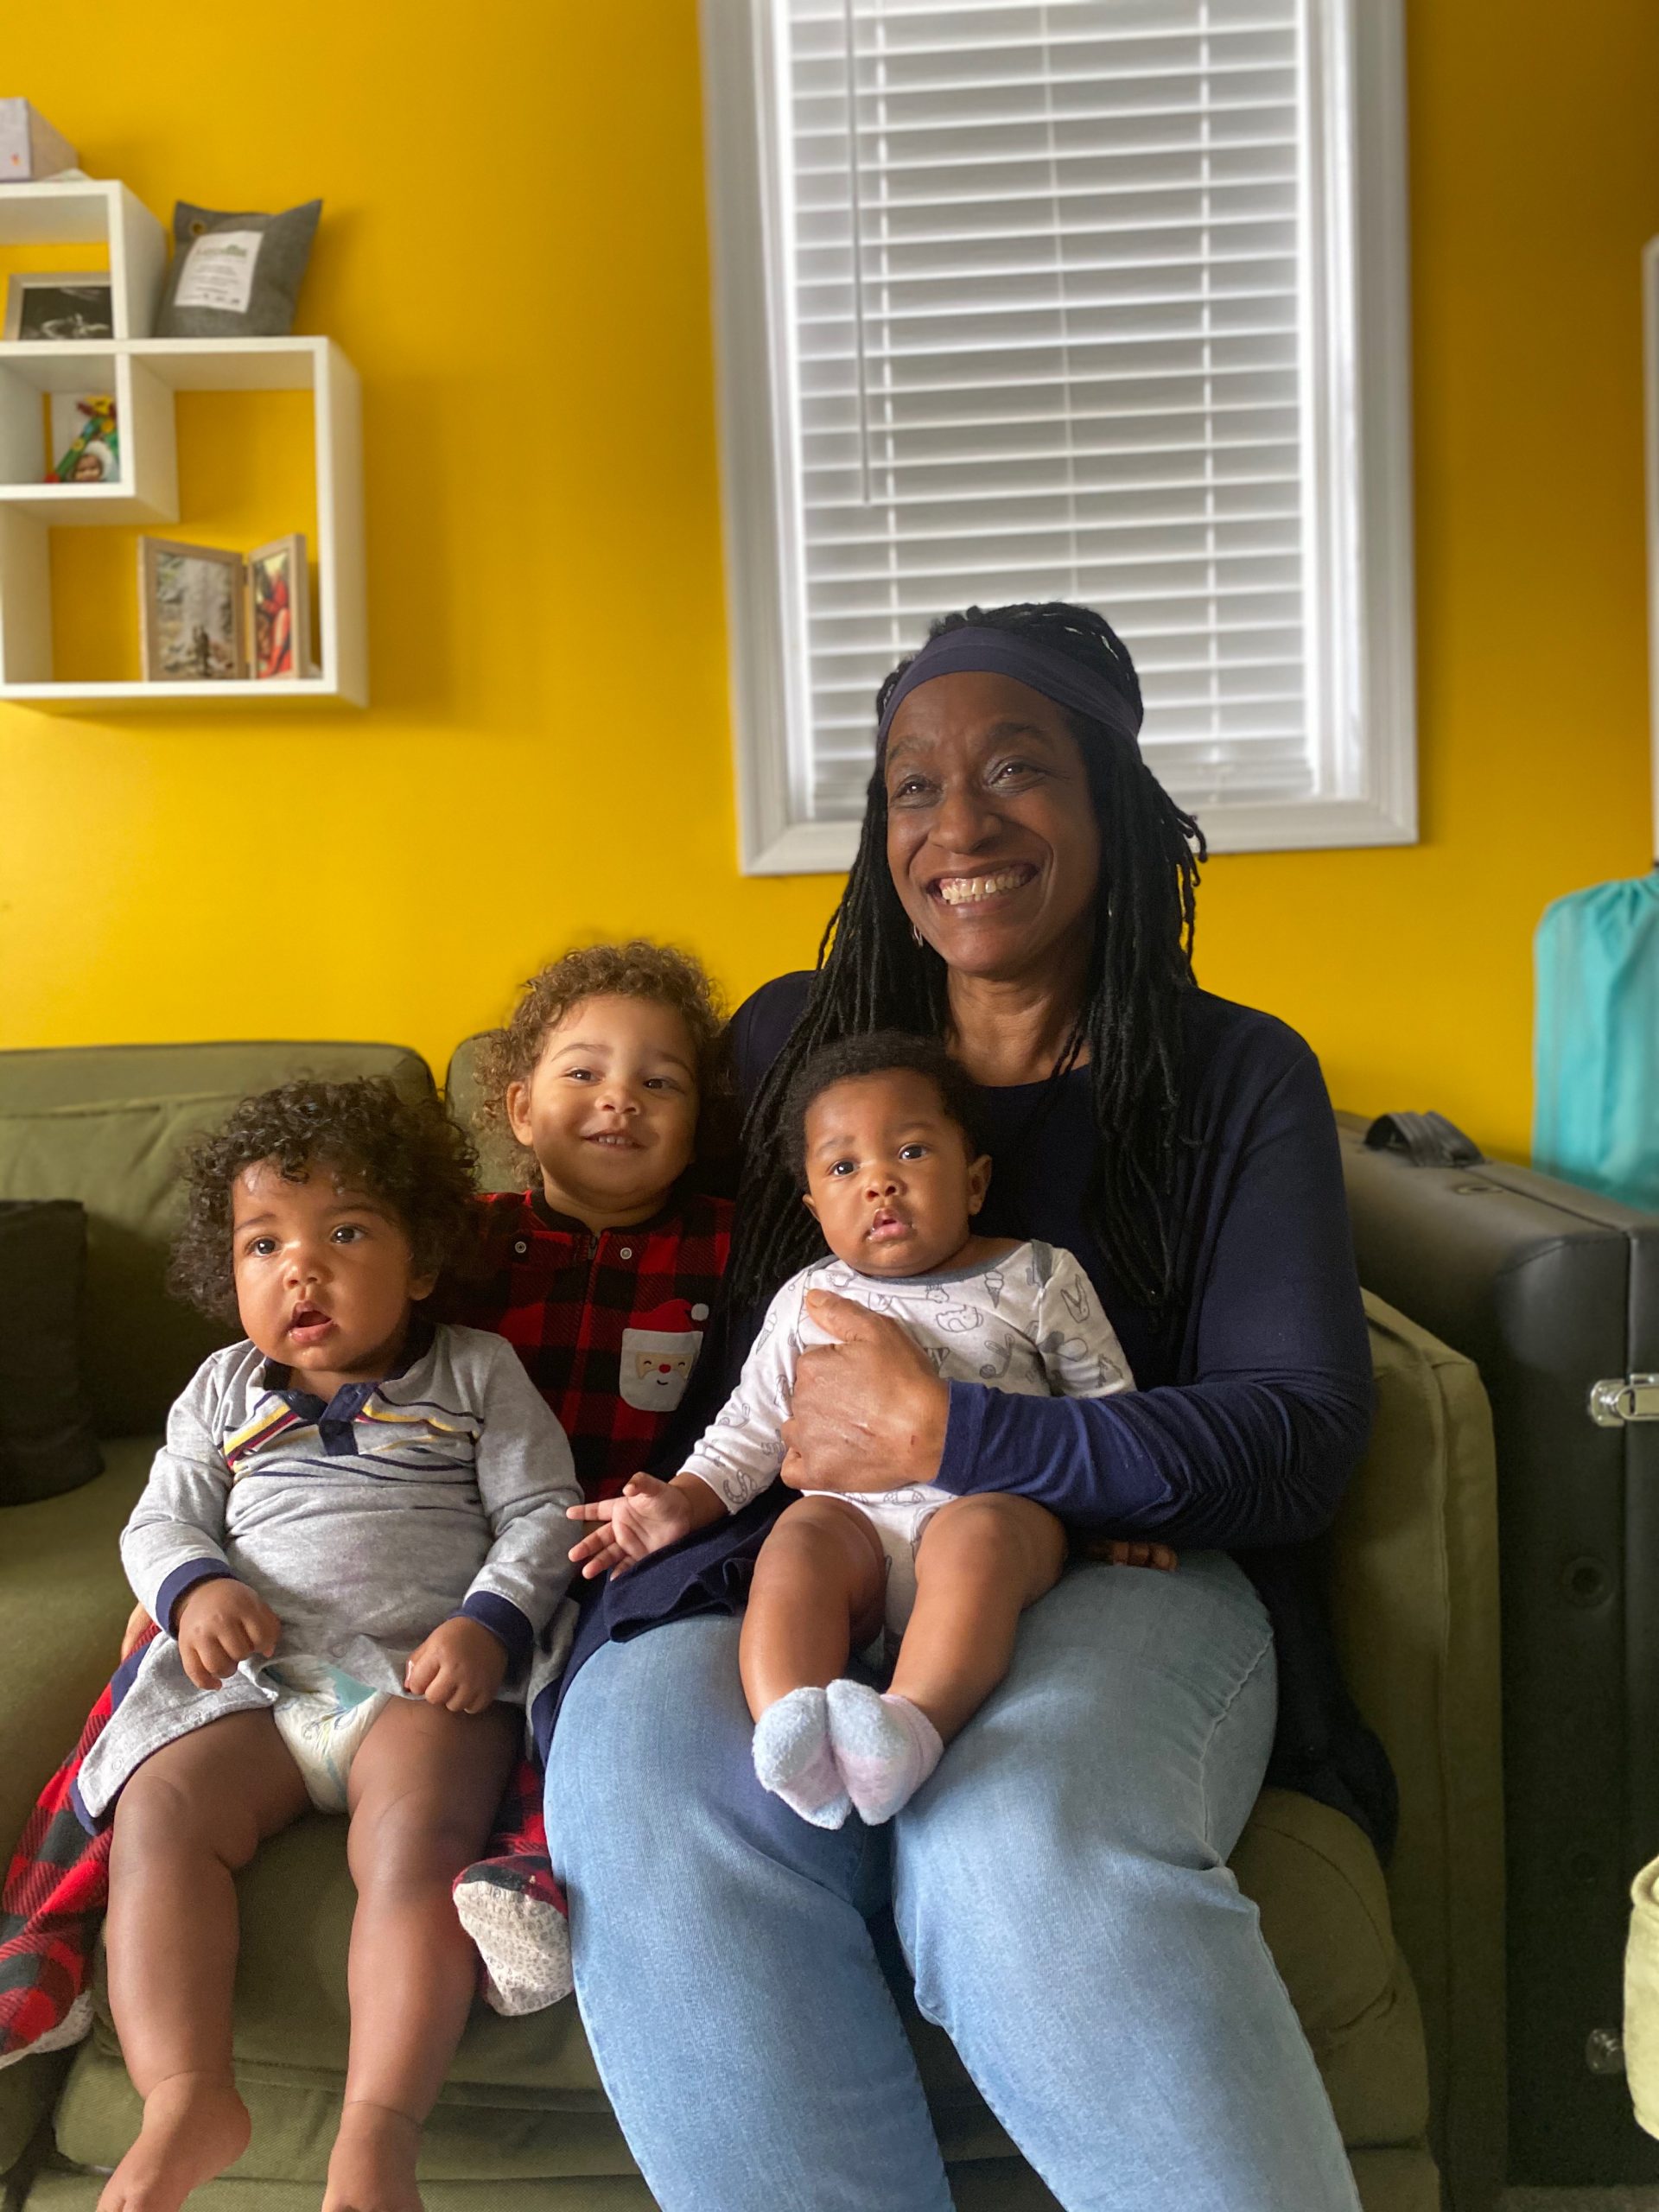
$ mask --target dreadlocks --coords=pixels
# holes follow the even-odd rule
[[[1196,888],[1205,843],[1195,821],[1173,804],[1128,740],[1069,709],[1066,717],[1083,753],[1102,844],[1091,952],[1084,1002],[1050,1079],[1051,1090],[1086,1053],[1099,1141],[1086,1202],[1086,1217],[1131,1298],[1154,1305],[1172,1296],[1173,1243],[1164,1211],[1177,1138],[1181,993],[1191,987]],[[727,1295],[738,1312],[760,1301],[817,1254],[817,1239],[790,1170],[784,1108],[796,1076],[810,1056],[830,1041],[880,1028],[943,1036],[948,1025],[947,968],[931,947],[915,944],[887,866],[886,765],[879,754],[870,779],[856,858],[819,949],[817,976],[805,1008],[756,1096],[745,1124],[742,1173]],[[1068,655],[1114,684],[1140,717],[1141,691],[1128,652],[1101,615],[1056,601],[949,613],[931,625],[928,640],[967,626],[998,628]],[[889,674],[875,701],[878,721],[910,661]]]

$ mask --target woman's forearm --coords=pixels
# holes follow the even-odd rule
[[[1235,1377],[1094,1401],[1021,1396],[960,1382],[950,1385],[950,1418],[937,1481],[958,1494],[987,1488],[1028,1496],[1081,1531],[1147,1532],[1187,1548],[1249,1548],[1304,1541],[1327,1529],[1365,1443],[1370,1416],[1369,1379],[1344,1374]]]

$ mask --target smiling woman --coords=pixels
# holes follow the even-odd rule
[[[862,1916],[889,1902],[925,2015],[942,2024],[1009,2133],[1067,2212],[1353,2212],[1355,2188],[1316,2069],[1255,1922],[1224,1866],[1266,1774],[1349,1814],[1386,1848],[1394,1807],[1387,1765],[1346,1698],[1304,1573],[1303,1548],[1327,1529],[1366,1436],[1371,1378],[1331,1112],[1313,1055],[1283,1024],[1198,990],[1190,959],[1200,837],[1140,758],[1141,693],[1127,652],[1101,616],[1055,604],[949,616],[883,685],[860,847],[815,976],[779,978],[739,1010],[732,1036],[747,1118],[723,1371],[710,1359],[701,1403],[718,1406],[766,1300],[821,1253],[790,1163],[794,1086],[827,1046],[890,1029],[944,1041],[970,1080],[992,1170],[977,1232],[1044,1243],[1077,1265],[1077,1309],[1098,1305],[1140,1387],[1097,1398],[1009,1392],[940,1366],[875,1297],[809,1296],[813,1336],[795,1349],[783,1479],[802,1491],[1038,1505],[1070,1532],[1072,1563],[1020,1617],[1009,1669],[889,1827],[819,1830],[754,1791],[731,1605],[778,1506],[764,1498],[609,1584],[580,1638],[550,1771],[549,1838],[570,1884],[578,1992],[607,2091],[664,2212],[856,2202],[878,2212],[946,2212],[950,2198],[932,2126]],[[671,1933],[637,1910],[635,1868],[673,1830]],[[1109,1543],[1158,1540],[1180,1548],[1176,1573],[1125,1573],[1096,1561]],[[696,2075],[724,2083],[749,2120],[734,2133],[724,2100],[689,2104],[675,2086]]]

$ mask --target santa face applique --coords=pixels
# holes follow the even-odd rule
[[[631,1408],[651,1413],[669,1413],[677,1408],[702,1345],[702,1328],[710,1310],[706,1304],[672,1300],[638,1318],[638,1323],[623,1330],[620,1360],[620,1390],[622,1401]]]

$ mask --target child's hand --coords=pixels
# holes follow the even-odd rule
[[[1096,1539],[1084,1547],[1086,1556],[1119,1566],[1150,1568],[1164,1572],[1173,1572],[1178,1565],[1178,1555],[1170,1548],[1155,1541]]]
[[[406,1668],[405,1688],[413,1694],[452,1712],[472,1714],[486,1712],[494,1700],[506,1671],[507,1652],[500,1639],[479,1622],[461,1615],[442,1622],[413,1652]]]
[[[601,1522],[603,1525],[569,1549],[569,1559],[581,1566],[583,1579],[593,1579],[608,1571],[614,1574],[625,1572],[629,1565],[680,1540],[697,1524],[692,1502],[683,1488],[636,1472],[619,1497],[567,1509],[571,1520]]]
[[[199,1582],[185,1593],[175,1611],[174,1626],[182,1663],[190,1680],[200,1689],[218,1688],[244,1660],[256,1654],[272,1656],[283,1631],[281,1620],[247,1584],[228,1575]]]
[[[125,1662],[137,1647],[140,1639],[156,1624],[141,1602],[133,1608],[124,1628],[119,1656],[122,1662]]]

